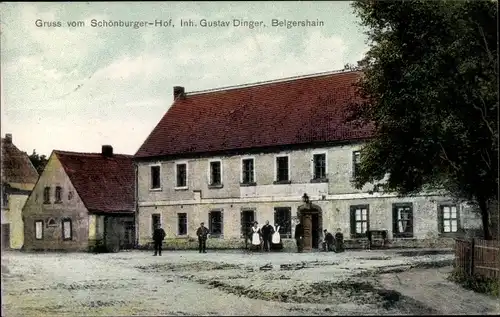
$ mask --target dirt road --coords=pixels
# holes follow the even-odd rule
[[[298,254],[288,253],[248,254],[241,252],[224,252],[201,254],[187,251],[167,252],[161,257],[154,257],[148,252],[135,251],[112,254],[61,253],[31,254],[16,252],[3,252],[2,257],[2,316],[59,316],[176,315],[372,315],[461,313],[465,314],[492,313],[497,308],[495,299],[480,295],[473,297],[466,290],[448,285],[445,279],[446,268],[435,268],[405,272],[411,267],[438,263],[437,266],[450,265],[453,254],[431,254],[420,251],[414,254],[391,251],[350,251],[343,253],[320,253]],[[467,297],[454,309],[437,302],[453,302]],[[433,283],[422,281],[422,274],[436,275]],[[404,272],[380,274],[385,270],[398,270]],[[432,296],[430,292],[437,292],[442,297]],[[418,272],[415,280],[411,272]]]

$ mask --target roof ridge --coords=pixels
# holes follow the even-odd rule
[[[100,152],[78,152],[74,151],[58,150],[53,150],[54,154],[55,153],[71,155],[102,155],[102,153]],[[113,156],[119,156],[132,157],[135,155],[129,154],[127,154],[113,153]]]
[[[236,85],[214,88],[189,92],[186,92],[186,95],[189,96],[215,92],[221,91],[225,91],[234,89],[238,89],[254,87],[269,84],[287,82],[304,79],[319,77],[338,74],[344,74],[354,72],[360,72],[360,70],[335,70],[333,71],[328,71],[310,74],[293,76],[270,80],[251,83]]]

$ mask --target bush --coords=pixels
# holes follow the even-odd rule
[[[498,297],[500,293],[500,281],[497,279],[489,278],[479,275],[470,276],[461,271],[454,270],[447,279],[461,285],[465,288],[470,289],[476,292],[481,293],[488,294],[493,296]]]

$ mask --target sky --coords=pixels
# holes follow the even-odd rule
[[[182,86],[189,92],[342,69],[346,63],[355,64],[368,49],[366,37],[348,1],[326,2],[132,2],[0,3],[1,39],[1,134],[12,133],[14,145],[30,154],[35,148],[38,153],[48,155],[54,150],[89,152],[100,152],[103,144],[112,144],[115,153],[135,154],[173,102],[173,86]],[[92,21],[143,21],[152,23],[139,28],[93,26]],[[298,20],[324,21],[324,26],[298,26],[289,28],[272,25],[272,19],[293,21]],[[252,28],[233,25],[233,19],[262,22],[261,27]],[[202,21],[230,21],[230,26],[202,27]],[[196,26],[181,27],[180,20],[191,20]],[[67,26],[74,21],[82,21],[85,25]]]

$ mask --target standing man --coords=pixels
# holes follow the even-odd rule
[[[323,250],[329,252],[327,251],[332,251],[334,248],[334,240],[335,240],[333,235],[325,229],[324,230],[324,237],[323,246]]]
[[[303,226],[300,222],[300,219],[298,219],[298,223],[295,228],[295,237],[297,245],[297,252],[301,253],[303,245],[302,246],[303,240],[303,235],[304,233]]]
[[[266,221],[264,226],[263,226],[261,230],[263,238],[264,247],[264,251],[270,252],[270,249],[272,237],[273,232],[274,234],[274,229],[269,223],[269,221]]]
[[[209,232],[207,228],[205,226],[204,228],[204,223],[202,222],[196,232],[197,237],[198,235],[199,247],[199,253],[206,253],[206,244],[207,236]]]
[[[161,256],[162,250],[162,243],[166,235],[165,231],[161,228],[160,224],[157,224],[153,234],[154,248],[154,256],[158,256],[157,255]]]

